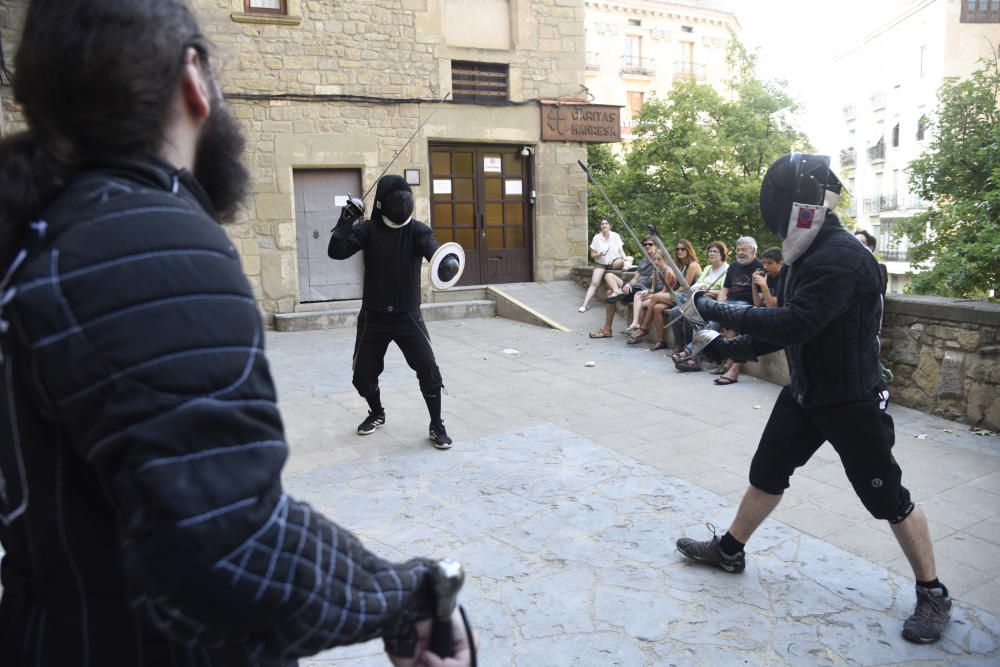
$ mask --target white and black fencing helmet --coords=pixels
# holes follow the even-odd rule
[[[823,207],[827,210],[833,210],[839,201],[842,186],[838,178],[831,170],[829,156],[793,152],[779,158],[768,168],[762,183],[760,193],[760,208],[764,223],[773,232],[783,239],[787,237],[794,204],[798,203],[809,207]]]
[[[391,228],[398,228],[407,224],[412,217],[414,209],[414,200],[411,188],[402,176],[396,175],[386,175],[381,178],[377,184],[372,215],[372,222],[382,221]]]

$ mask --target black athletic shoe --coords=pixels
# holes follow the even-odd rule
[[[372,433],[385,423],[385,415],[384,411],[377,413],[369,411],[368,415],[357,428],[358,435],[367,435]]]
[[[924,644],[936,642],[940,639],[949,620],[952,606],[952,602],[943,589],[937,588],[929,589],[917,585],[916,590],[916,604],[913,614],[905,621],[902,633],[903,638],[912,642]]]
[[[721,548],[718,537],[715,533],[714,527],[710,527],[714,535],[711,540],[699,541],[688,538],[681,538],[676,543],[676,548],[686,557],[694,561],[714,566],[730,573],[740,573],[744,571],[746,562],[743,550],[732,556],[726,555]]]
[[[429,427],[429,438],[437,449],[446,450],[452,447],[452,440],[447,434],[444,424],[443,422],[436,425],[432,422]]]

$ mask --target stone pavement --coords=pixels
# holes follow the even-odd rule
[[[603,303],[580,315],[581,287],[568,283],[503,286],[510,294],[572,329],[569,334],[499,318],[428,323],[446,385],[445,420],[457,444],[451,452],[436,452],[426,439],[427,417],[414,376],[394,346],[381,379],[387,426],[364,439],[353,432],[367,410],[349,382],[353,329],[269,334],[268,347],[292,451],[285,477],[289,491],[356,532],[376,551],[389,558],[453,555],[465,563],[469,578],[463,597],[481,636],[481,665],[598,665],[859,664],[1000,665],[1000,437],[972,435],[964,426],[893,405],[897,429],[896,451],[906,483],[929,516],[941,575],[958,601],[946,638],[934,646],[914,646],[898,635],[914,599],[909,570],[885,523],[871,519],[856,499],[832,449],[825,446],[795,477],[785,499],[748,546],[748,571],[738,576],[684,563],[672,545],[679,535],[705,536],[707,522],[725,530],[745,487],[750,458],[779,387],[744,376],[736,386],[716,387],[705,373],[676,374],[663,355],[625,344],[620,318],[613,339],[586,338],[603,320]],[[302,665],[386,665],[378,642],[327,652]]]

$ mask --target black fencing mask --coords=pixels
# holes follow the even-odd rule
[[[791,263],[807,249],[825,222],[827,213],[835,208],[840,198],[841,182],[829,168],[829,156],[792,153],[778,159],[768,168],[762,183],[760,193],[760,208],[764,224],[773,232],[783,239],[783,254],[786,262]]]
[[[411,188],[402,176],[395,175],[388,175],[381,178],[377,183],[372,221],[377,223],[380,219],[389,227],[398,228],[408,223],[412,216],[414,209],[414,201]]]

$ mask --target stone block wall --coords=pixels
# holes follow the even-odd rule
[[[994,431],[1000,431],[1000,303],[922,296],[891,296],[886,298],[886,310],[882,334],[882,362],[895,376],[890,385],[894,400],[906,406]]]

